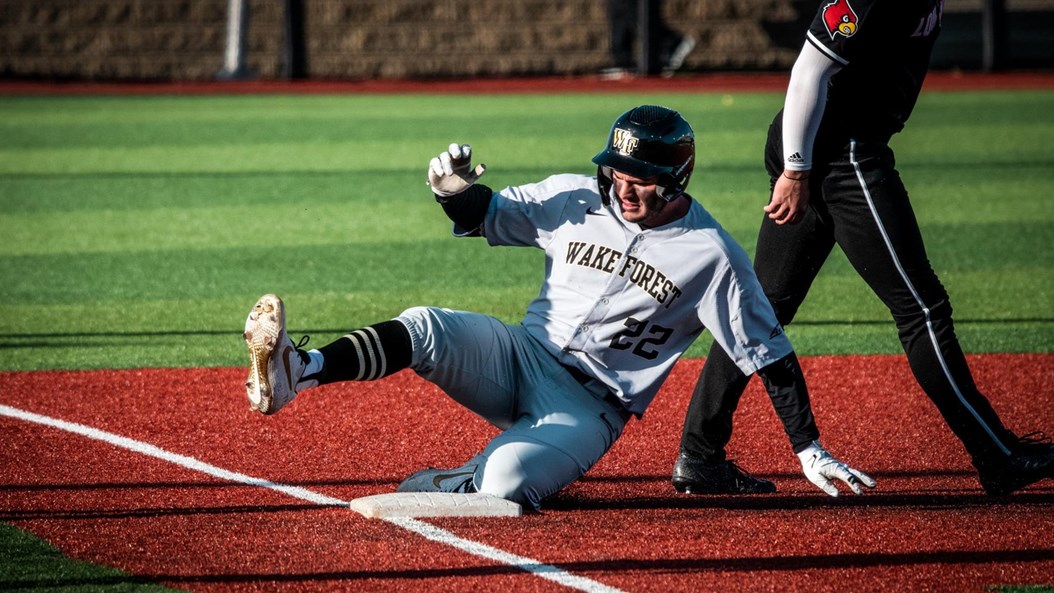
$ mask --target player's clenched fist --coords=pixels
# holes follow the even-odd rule
[[[428,182],[432,189],[433,193],[440,197],[449,197],[464,191],[474,184],[485,171],[485,165],[481,164],[472,169],[471,164],[471,145],[452,143],[446,151],[430,161],[428,173]]]

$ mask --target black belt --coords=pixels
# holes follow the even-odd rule
[[[628,420],[631,414],[625,407],[625,403],[613,393],[609,390],[605,388],[603,394],[594,394],[599,398],[611,405],[622,415],[624,420]],[[588,383],[595,382],[600,383],[598,379],[582,371],[576,367],[566,365],[562,365],[577,382],[584,386]]]

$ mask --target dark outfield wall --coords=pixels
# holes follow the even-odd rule
[[[589,74],[608,65],[608,36],[605,3],[599,0],[298,0],[303,7],[303,69],[294,69],[316,79],[354,79]],[[228,0],[0,0],[0,77],[21,78],[113,80],[209,80],[224,64]],[[813,0],[666,0],[664,9],[669,25],[700,40],[684,66],[687,71],[781,70],[788,69],[801,42],[804,23],[818,4]],[[1054,65],[1053,0],[1007,0],[1009,39],[1004,66],[1039,68]],[[286,0],[248,0],[250,18],[244,62],[256,78],[279,78],[289,72],[284,45]],[[980,0],[947,0],[946,32],[938,47],[934,62],[938,68],[981,67]]]

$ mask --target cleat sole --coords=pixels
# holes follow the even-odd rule
[[[250,357],[250,370],[245,386],[251,409],[266,414],[270,412],[272,405],[272,383],[268,368],[271,357],[277,343],[282,324],[281,319],[283,315],[282,304],[278,297],[268,294],[258,300],[247,319],[243,337],[247,345]]]

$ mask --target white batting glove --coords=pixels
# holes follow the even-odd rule
[[[803,470],[807,478],[826,493],[833,497],[839,496],[839,491],[833,480],[840,480],[846,483],[855,494],[862,494],[861,484],[869,488],[874,488],[877,484],[872,478],[840,461],[823,448],[818,441],[813,441],[808,448],[797,454],[802,464]]]
[[[428,183],[431,187],[434,194],[441,197],[449,197],[463,192],[476,182],[485,171],[486,165],[480,164],[474,169],[471,168],[471,145],[452,143],[447,150],[431,160],[429,164],[428,177]]]

